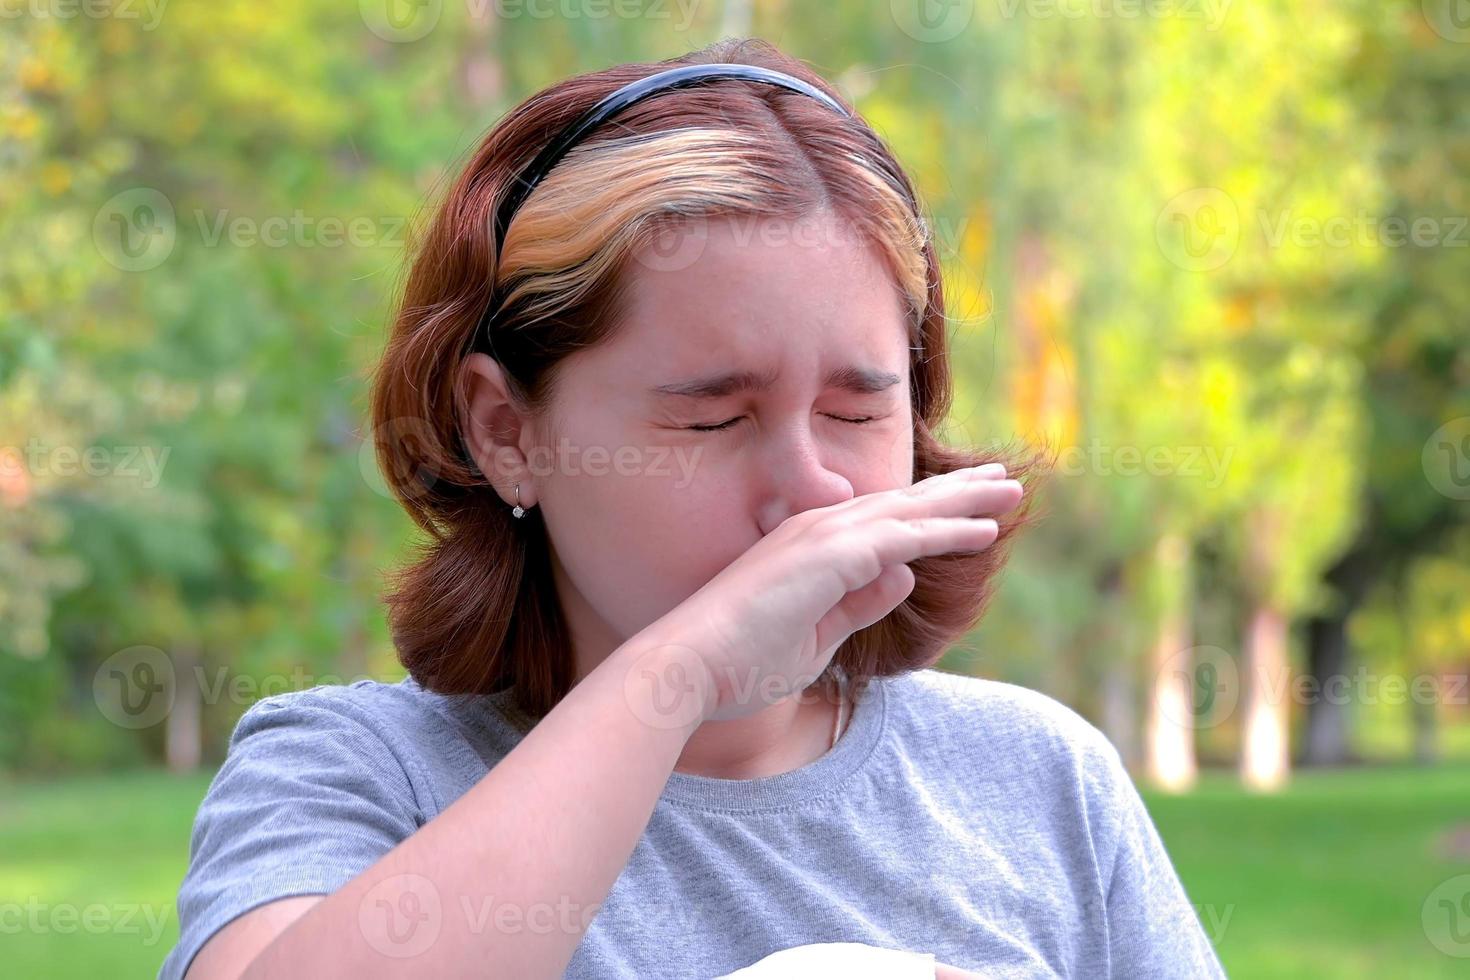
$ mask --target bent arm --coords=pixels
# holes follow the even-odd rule
[[[353,973],[377,976],[469,975],[490,968],[499,976],[560,977],[594,916],[629,859],[689,737],[703,718],[668,727],[647,722],[660,716],[649,684],[625,683],[631,671],[644,669],[651,645],[635,636],[592,671],[468,792],[371,866],[299,917],[249,964],[242,977],[317,977]],[[515,920],[498,918],[498,909],[516,913]]]

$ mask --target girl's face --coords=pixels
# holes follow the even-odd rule
[[[745,216],[691,224],[673,256],[644,251],[629,262],[630,287],[619,324],[608,342],[564,360],[553,412],[553,443],[527,459],[550,538],[559,593],[573,632],[581,676],[622,642],[672,609],[789,516],[871,492],[910,485],[913,459],[909,336],[899,292],[878,252],[830,214],[798,222]]]

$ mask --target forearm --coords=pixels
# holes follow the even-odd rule
[[[247,968],[244,977],[319,977],[350,972],[376,976],[480,976],[489,967],[500,976],[561,977],[593,916],[625,866],[699,717],[679,725],[649,724],[658,717],[648,683],[624,683],[649,646],[635,637],[587,675],[521,742],[468,792],[374,864],[308,911],[272,942]],[[418,912],[414,934],[400,912]]]

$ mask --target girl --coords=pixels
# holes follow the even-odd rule
[[[745,39],[654,65],[627,64],[562,81],[518,106],[487,136],[438,209],[418,249],[372,391],[376,449],[397,497],[430,538],[386,597],[405,680],[320,687],[262,699],[242,717],[197,816],[179,902],[182,935],[163,977],[372,975],[553,977],[996,976],[1219,977],[1220,967],[1118,755],[1097,730],[1056,701],[1018,687],[935,671],[942,653],[977,622],[1031,500],[1020,481],[1034,466],[939,443],[952,392],[939,261],[911,183],[884,143],[825,80],[765,42]]]

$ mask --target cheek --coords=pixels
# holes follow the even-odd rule
[[[717,435],[708,442],[672,440],[637,444],[586,428],[555,458],[556,473],[547,488],[548,512],[557,528],[556,547],[566,562],[582,571],[577,577],[612,591],[594,601],[601,603],[631,602],[652,612],[681,602],[752,545],[756,534],[743,476],[732,456],[721,455]],[[859,495],[910,485],[913,474],[911,422],[906,420],[853,444],[860,455],[828,464],[841,469]],[[586,453],[589,445],[604,447],[596,456]]]
[[[740,487],[734,480],[721,478],[713,466],[703,470],[696,464],[690,473],[667,478],[647,478],[629,492],[637,496],[618,502],[627,521],[617,534],[629,558],[619,573],[633,580],[661,606],[672,607],[687,598],[748,549],[758,537]]]
[[[654,481],[631,476],[562,478],[555,515],[548,514],[548,529],[557,553],[575,588],[604,621],[628,636],[667,613],[699,587],[698,569],[690,567],[703,557],[691,544],[681,518],[669,512],[671,503],[679,503],[679,493],[660,486]]]
[[[734,485],[700,466],[700,461],[671,452],[652,452],[642,457],[643,470],[628,463],[621,473],[611,462],[600,476],[589,472],[557,478],[554,519],[558,527],[558,547],[576,549],[585,568],[598,570],[611,581],[655,600],[681,601],[747,548],[749,519]]]
[[[902,425],[889,454],[889,467],[898,480],[899,485],[906,485],[912,482],[914,448],[912,420]]]
[[[911,485],[913,481],[913,434],[911,421],[905,419],[876,436],[862,458],[854,461],[851,478],[856,495]]]

